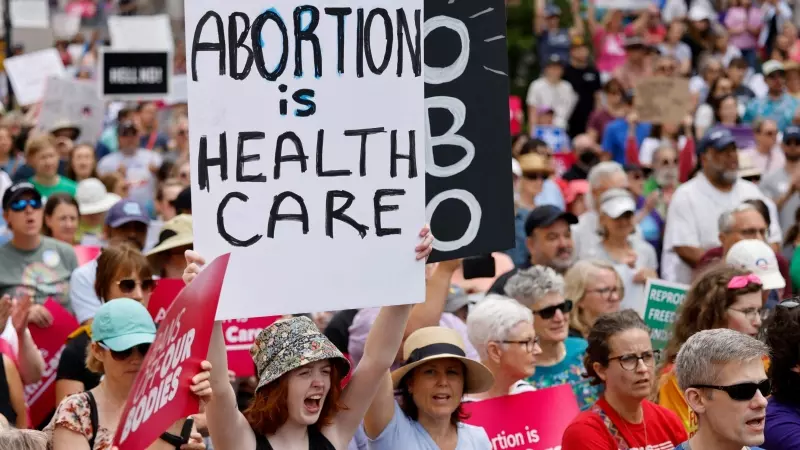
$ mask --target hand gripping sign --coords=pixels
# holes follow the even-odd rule
[[[477,402],[468,402],[463,404],[465,412],[471,416],[464,422],[485,428],[494,450],[547,450],[560,449],[563,432],[569,424],[579,413],[578,403],[570,385],[558,386],[520,394],[504,396]],[[535,405],[555,405],[550,408],[540,408]]]
[[[139,450],[147,447],[163,432],[179,419],[198,412],[200,400],[190,392],[191,378],[198,373],[201,361],[206,357],[218,302],[230,254],[226,254],[219,257],[206,267],[188,287],[184,288],[166,312],[164,320],[160,323],[156,337],[147,354],[131,390],[120,420],[114,441],[120,450]]]

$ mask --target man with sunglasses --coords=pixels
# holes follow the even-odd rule
[[[678,353],[675,364],[679,387],[684,391],[687,404],[698,416],[698,428],[696,434],[687,441],[678,446],[676,450],[701,450],[705,449],[724,450],[757,450],[759,445],[763,444],[767,401],[771,386],[764,369],[763,358],[769,354],[769,348],[763,343],[747,335],[725,328],[701,331],[689,338]]]
[[[759,185],[760,189],[775,202],[779,210],[779,216],[781,228],[787,231],[795,222],[795,213],[800,207],[800,158],[800,126],[788,126],[784,132],[781,146],[785,162],[783,166],[765,176]]]
[[[30,182],[19,182],[8,188],[2,197],[3,217],[12,235],[11,240],[0,248],[0,295],[7,294],[15,298],[26,292],[33,297],[35,304],[31,309],[30,320],[42,328],[51,325],[52,317],[42,305],[47,298],[52,298],[70,311],[69,280],[71,274],[78,266],[77,258],[71,246],[48,237],[42,236],[43,208],[42,197]]]
[[[125,199],[116,203],[106,214],[104,232],[109,246],[119,242],[127,242],[140,250],[144,248],[150,221],[149,217],[142,206],[133,200]],[[76,318],[82,324],[93,318],[95,313],[102,304],[95,291],[95,285],[97,266],[97,260],[93,259],[73,272],[70,282],[70,295]]]

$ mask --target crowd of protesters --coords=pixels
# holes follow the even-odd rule
[[[209,353],[188,389],[202,400],[200,413],[167,425],[151,449],[495,450],[485,429],[468,423],[463,404],[568,385],[580,410],[563,433],[562,450],[662,449],[779,450],[800,448],[800,306],[794,291],[800,280],[800,114],[800,42],[793,7],[784,0],[665,0],[634,10],[604,9],[574,0],[564,8],[538,0],[530,28],[539,77],[531,82],[526,98],[510,97],[515,247],[492,254],[496,276],[466,279],[461,260],[426,264],[426,299],[418,304],[338,311],[312,311],[283,318],[259,333],[251,351],[257,375],[246,378],[229,370],[221,323],[214,326]],[[66,118],[48,131],[36,127],[36,105],[6,111],[0,122],[0,449],[108,450],[138,371],[157,331],[147,305],[160,279],[180,279],[190,284],[206,261],[193,250],[189,124],[185,102],[108,103],[106,126],[101,136],[90,136]],[[64,309],[79,324],[66,341],[55,372],[55,400],[47,420],[32,424],[24,390],[49,371],[30,331],[54,326],[49,301]],[[692,99],[681,121],[645,123],[636,112],[637,84],[653,76],[687,80]],[[659,279],[688,286],[663,349],[655,347],[642,313],[646,283]],[[101,42],[95,34],[54,43],[75,77],[92,79]],[[102,22],[108,14],[137,14],[137,2],[126,0],[100,5],[90,0],[74,0],[65,7],[82,12],[84,25]],[[428,257],[435,237],[424,227],[415,250],[418,261]],[[177,51],[175,72],[185,71],[185,52]],[[560,406],[531,404],[545,410]]]

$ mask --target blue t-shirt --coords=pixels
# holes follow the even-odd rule
[[[618,118],[609,123],[604,130],[602,142],[601,146],[604,151],[611,154],[613,160],[621,164],[626,164],[625,152],[628,130],[628,123],[626,119],[622,118]],[[651,123],[638,123],[636,130],[636,134],[637,146],[641,146],[644,139],[650,135],[651,127]]]
[[[423,427],[418,422],[408,418],[395,401],[394,414],[390,422],[375,440],[369,439],[367,449],[372,450],[395,450],[402,449],[425,450],[439,450],[438,446]],[[483,428],[461,423],[458,427],[458,442],[455,450],[492,450],[492,444]]]
[[[586,340],[579,338],[569,337],[565,340],[566,354],[563,360],[555,365],[547,367],[537,366],[534,375],[526,380],[538,389],[565,384],[571,384],[581,410],[586,410],[597,401],[602,392],[602,385],[592,386],[589,379],[584,377],[585,371],[583,360],[588,344]]]
[[[769,399],[766,413],[765,430],[764,429],[765,441],[762,447],[766,450],[783,450],[796,449],[800,448],[800,407],[791,405],[777,401],[774,397]]]

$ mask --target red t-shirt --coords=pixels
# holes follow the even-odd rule
[[[622,419],[609,405],[603,397],[597,401],[597,405],[602,409],[613,423],[631,450],[643,450],[647,448],[653,450],[672,450],[676,446],[688,439],[685,428],[675,413],[646,400],[642,403],[644,414],[644,421],[640,424],[632,424]],[[617,450],[618,446],[616,441],[608,430],[600,416],[590,410],[583,412],[577,416],[564,432],[561,450]]]

